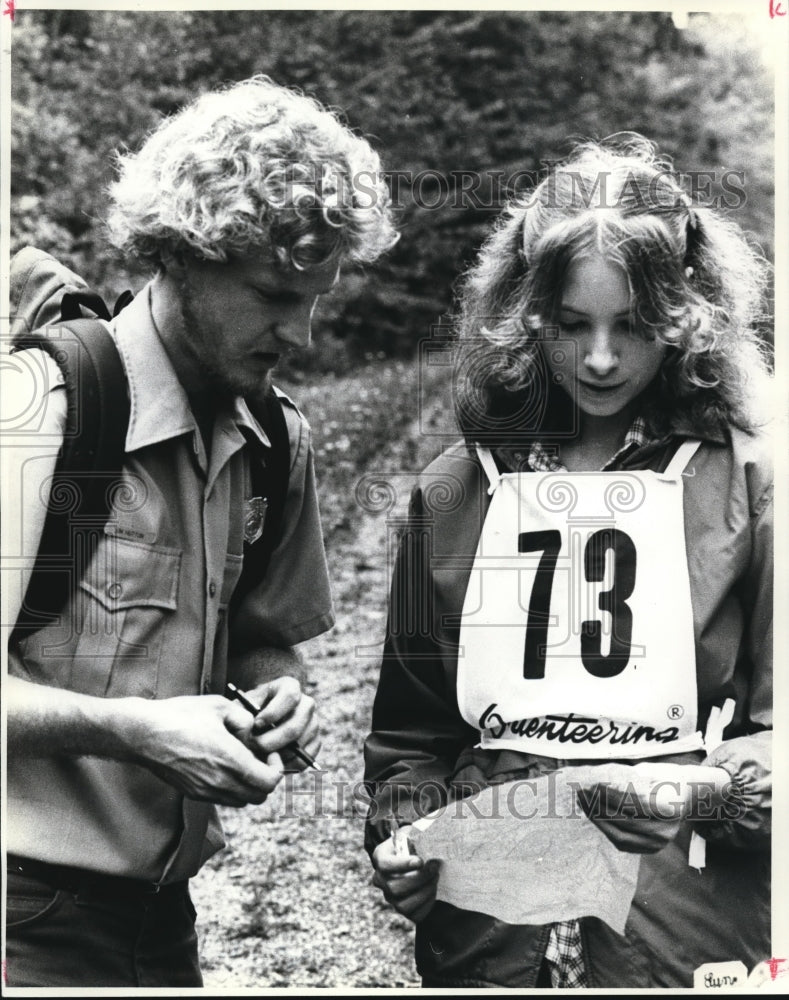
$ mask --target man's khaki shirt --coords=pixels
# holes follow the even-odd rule
[[[58,624],[43,628],[8,651],[9,672],[32,681],[101,697],[163,698],[224,691],[227,666],[229,601],[241,571],[246,514],[251,495],[249,434],[268,447],[269,440],[240,397],[217,415],[208,460],[194,417],[154,325],[148,287],[113,321],[113,331],[127,373],[131,407],[123,471],[124,488],[115,492],[113,510],[88,568],[79,568],[80,584]],[[44,760],[8,759],[7,850],[36,859],[138,878],[169,881],[191,876],[223,843],[214,806],[188,800],[144,767],[100,758],[55,756]],[[329,629],[334,619],[316,495],[309,427],[292,402],[282,398],[291,445],[291,465],[282,536],[263,582],[243,600],[233,624],[234,649],[294,645]],[[40,494],[41,474],[51,470],[65,414],[65,392],[57,388],[58,367],[43,353],[35,361],[47,371],[38,433],[12,460],[20,475],[14,488],[23,522],[13,539],[6,523],[4,565],[32,565],[48,493]]]

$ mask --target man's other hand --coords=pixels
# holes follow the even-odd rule
[[[261,711],[253,718],[248,717],[252,727],[242,727],[236,734],[261,760],[267,760],[271,754],[283,751],[282,756],[286,758],[288,770],[303,769],[306,765],[299,758],[287,753],[286,746],[297,741],[301,749],[314,758],[321,747],[314,699],[303,692],[298,680],[290,676],[284,676],[261,684],[245,692],[251,702],[261,707]]]

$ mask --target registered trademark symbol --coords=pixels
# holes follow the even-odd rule
[[[682,718],[684,714],[684,710],[682,706],[677,704],[669,706],[667,713],[668,718],[673,720]]]

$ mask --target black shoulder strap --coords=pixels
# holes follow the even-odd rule
[[[130,410],[125,372],[114,341],[104,324],[98,319],[78,319],[16,338],[13,351],[35,348],[48,352],[57,362],[63,374],[67,395],[67,416],[64,440],[52,481],[49,506],[36,561],[12,638],[35,630],[52,621],[63,608],[71,591],[83,574],[103,532],[121,474]],[[251,464],[252,496],[266,499],[266,514],[262,534],[255,542],[245,545],[243,570],[231,603],[231,616],[241,599],[264,577],[273,551],[281,538],[290,467],[290,443],[281,401],[272,389],[262,400],[248,405],[270,438],[271,448],[262,448]]]
[[[111,319],[108,309],[102,297],[96,292],[87,289],[73,292],[68,292],[63,295],[61,301],[61,320],[66,321],[76,320],[83,317],[82,305],[99,318],[107,321]]]
[[[34,631],[53,619],[62,608],[91,557],[108,516],[115,486],[119,483],[129,419],[129,405],[126,376],[114,339],[99,319],[79,319],[16,338],[12,351],[36,348],[46,351],[56,360],[63,374],[67,396],[67,415],[64,439],[52,482],[49,506],[38,553],[16,628]]]
[[[290,467],[290,446],[287,426],[280,399],[273,388],[259,401],[247,400],[250,410],[266,432],[271,444],[270,448],[255,448],[251,465],[252,496],[263,498],[266,502],[266,511],[262,534],[254,543],[244,543],[244,558],[241,576],[233,594],[230,611],[231,618],[244,596],[264,577],[274,549],[281,538]]]
[[[64,293],[61,300],[61,320],[66,321],[76,320],[85,316],[84,308],[100,319],[108,321],[119,314],[132,300],[134,296],[130,290],[126,290],[119,295],[111,314],[102,296],[88,288]]]

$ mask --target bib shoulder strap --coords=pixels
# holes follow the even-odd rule
[[[475,446],[476,452],[483,469],[488,477],[489,483],[488,493],[492,495],[495,491],[500,481],[501,476],[491,451],[477,444]]]
[[[664,475],[669,478],[678,478],[684,471],[688,463],[693,457],[700,445],[700,441],[695,439],[687,439],[680,444],[664,472]]]

